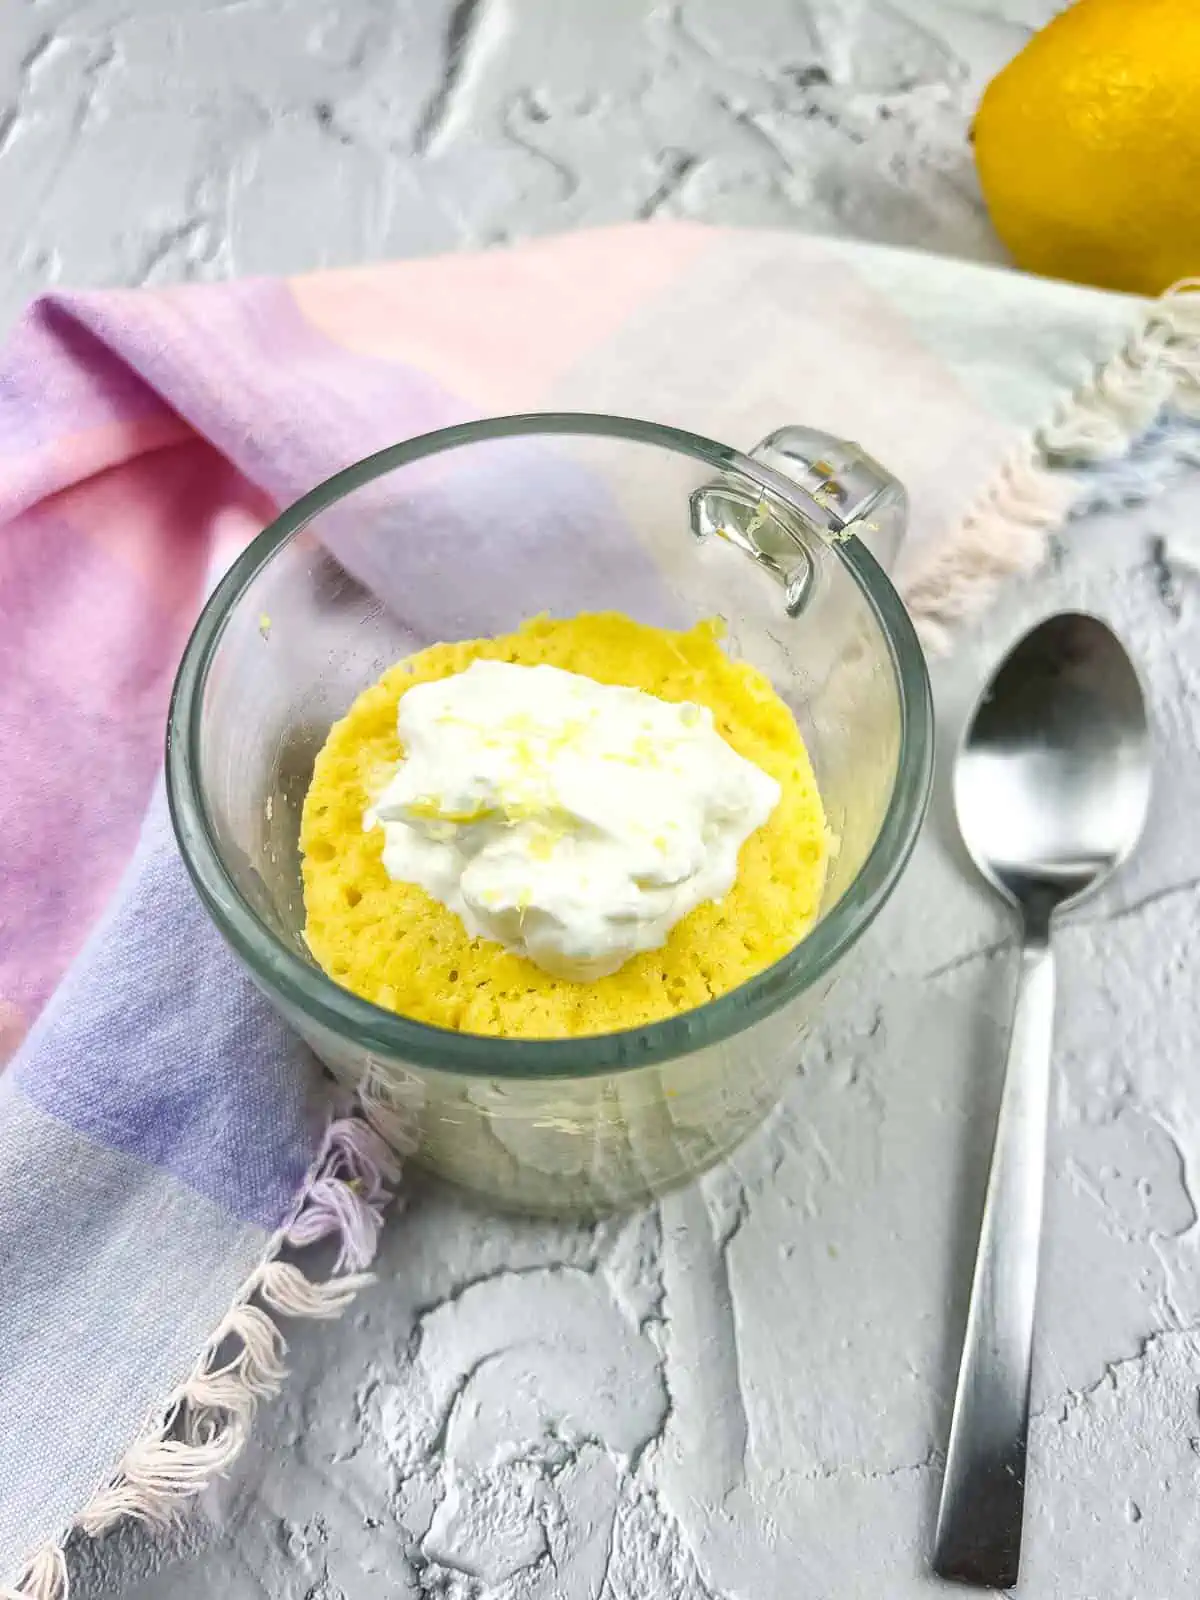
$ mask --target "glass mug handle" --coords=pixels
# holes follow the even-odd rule
[[[692,532],[701,540],[715,533],[742,548],[783,583],[788,614],[798,615],[810,599],[815,569],[807,548],[813,538],[827,543],[857,536],[887,573],[892,569],[906,529],[908,504],[903,485],[856,443],[837,438],[817,429],[790,424],[771,433],[748,452],[751,458],[802,490],[791,526],[757,494],[748,493],[742,480],[711,483],[695,491],[691,499]]]

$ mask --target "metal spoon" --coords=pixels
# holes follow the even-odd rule
[[[1151,754],[1145,707],[1137,675],[1121,643],[1104,623],[1089,615],[1066,613],[1048,618],[1018,643],[999,668],[975,710],[955,762],[954,802],[964,843],[984,877],[1019,912],[1023,937],[1017,999],[960,1368],[932,1562],[937,1575],[984,1588],[1009,1589],[1018,1577],[1025,1480],[1032,1341],[1043,1200],[1054,1000],[1054,965],[1050,939],[1054,914],[1103,882],[1129,856],[1142,830],[1150,794]]]

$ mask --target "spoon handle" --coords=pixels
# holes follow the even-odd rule
[[[937,1575],[981,1588],[1006,1589],[1017,1583],[1025,1483],[1032,1343],[1044,1188],[1055,983],[1054,958],[1047,939],[1028,937],[1022,955],[1014,1019],[960,1366],[935,1541],[933,1567]]]

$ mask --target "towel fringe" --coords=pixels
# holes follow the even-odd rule
[[[325,1319],[340,1317],[360,1290],[374,1280],[363,1269],[373,1256],[385,1207],[401,1174],[397,1156],[360,1114],[333,1119],[293,1212],[269,1243],[263,1257],[208,1340],[190,1374],[169,1397],[154,1421],[128,1449],[112,1477],[93,1497],[56,1542],[44,1545],[30,1557],[12,1589],[0,1586],[0,1600],[67,1600],[70,1585],[64,1546],[72,1532],[95,1538],[126,1517],[157,1527],[171,1526],[206,1485],[228,1470],[245,1445],[257,1403],[277,1393],[286,1375],[286,1341],[274,1317]],[[339,1250],[329,1278],[312,1279],[292,1263],[277,1258],[284,1248],[304,1247],[333,1236]]]
[[[0,1586],[0,1600],[59,1600],[67,1594],[68,1582],[65,1557],[61,1546],[47,1544],[30,1559],[19,1578],[16,1589]]]
[[[1082,487],[1070,470],[1123,460],[1154,429],[1168,407],[1194,420],[1200,415],[1200,277],[1179,281],[1151,306],[1124,346],[1009,456],[964,517],[956,534],[924,569],[919,568],[901,589],[925,648],[933,656],[946,652],[956,627],[982,612],[1003,580],[1033,571],[1044,559],[1051,536],[1065,521]]]

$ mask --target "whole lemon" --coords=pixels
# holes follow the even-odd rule
[[[1127,291],[1156,295],[1180,277],[1200,273],[1200,0],[1079,0],[1034,37],[986,89],[974,125],[975,157],[992,223],[1020,267],[1034,272]]]

